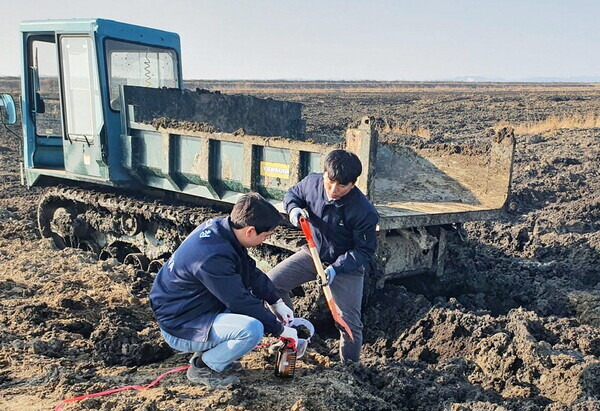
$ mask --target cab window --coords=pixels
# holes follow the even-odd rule
[[[114,110],[119,110],[119,89],[121,85],[130,85],[155,88],[167,87],[172,88],[179,87],[177,54],[175,50],[148,46],[109,39],[105,42],[109,81],[110,99],[110,107]]]
[[[58,70],[57,48],[54,36],[38,36],[36,37],[31,37],[29,43],[29,58],[30,92],[32,104],[32,117],[35,127],[37,137],[53,137],[62,136],[62,113],[59,95]]]

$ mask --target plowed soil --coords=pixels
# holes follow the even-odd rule
[[[64,409],[125,410],[186,409],[271,410],[600,410],[600,129],[587,128],[518,135],[511,200],[499,221],[465,223],[452,238],[448,260],[451,273],[443,280],[415,278],[389,284],[371,294],[364,307],[365,341],[361,364],[340,365],[335,334],[325,315],[315,311],[325,309],[314,284],[307,285],[305,297],[297,298],[298,314],[316,321],[317,334],[293,381],[273,376],[274,356],[261,347],[242,359],[241,386],[213,391],[188,383],[183,372],[168,376],[155,387],[144,391],[128,391],[66,405]],[[64,399],[123,386],[148,383],[163,372],[187,364],[189,355],[173,353],[162,341],[147,301],[153,276],[112,260],[99,261],[90,253],[73,249],[58,250],[48,239],[41,239],[36,228],[36,201],[42,189],[20,186],[18,140],[3,129],[0,133],[0,379],[0,409],[23,410],[51,409]],[[363,114],[374,114],[382,124],[414,119],[413,125],[427,127],[431,134],[425,138],[382,128],[381,140],[392,144],[482,147],[490,141],[489,128],[501,120],[516,122],[553,115],[599,113],[600,90],[593,86],[532,88],[496,85],[486,88],[422,89],[382,93],[346,92],[258,91],[254,94],[304,102],[309,130],[325,140],[338,139],[348,123]]]

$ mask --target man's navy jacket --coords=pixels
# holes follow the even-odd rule
[[[309,220],[321,260],[334,268],[337,274],[351,273],[357,271],[365,273],[369,270],[373,255],[376,249],[376,228],[379,218],[374,207],[363,193],[356,187],[338,200],[329,200],[324,187],[322,174],[311,173],[287,192],[284,197],[284,207],[288,213],[295,207],[306,208],[309,214]]]
[[[208,339],[210,329],[214,320],[218,314],[228,310],[233,313],[246,315],[260,320],[264,327],[265,332],[278,336],[283,330],[283,326],[269,310],[264,307],[263,300],[273,305],[279,298],[269,278],[257,268],[254,260],[248,256],[246,248],[241,245],[235,236],[228,217],[209,220],[199,226],[188,236],[158,273],[150,293],[150,301],[153,311],[161,329],[174,336],[185,339],[204,342]]]

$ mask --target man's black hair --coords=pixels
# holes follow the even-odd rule
[[[329,179],[343,185],[356,182],[358,177],[362,172],[362,165],[357,155],[349,151],[338,149],[330,152],[325,159],[324,170],[327,174]]]
[[[252,192],[243,195],[237,200],[230,215],[231,224],[233,228],[238,229],[248,226],[254,226],[256,230],[257,234],[270,231],[283,222],[283,218],[276,208],[259,194]]]

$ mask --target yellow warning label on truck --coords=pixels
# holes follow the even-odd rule
[[[290,179],[290,168],[288,164],[282,163],[278,163],[260,161],[260,176],[274,177],[284,179]]]

